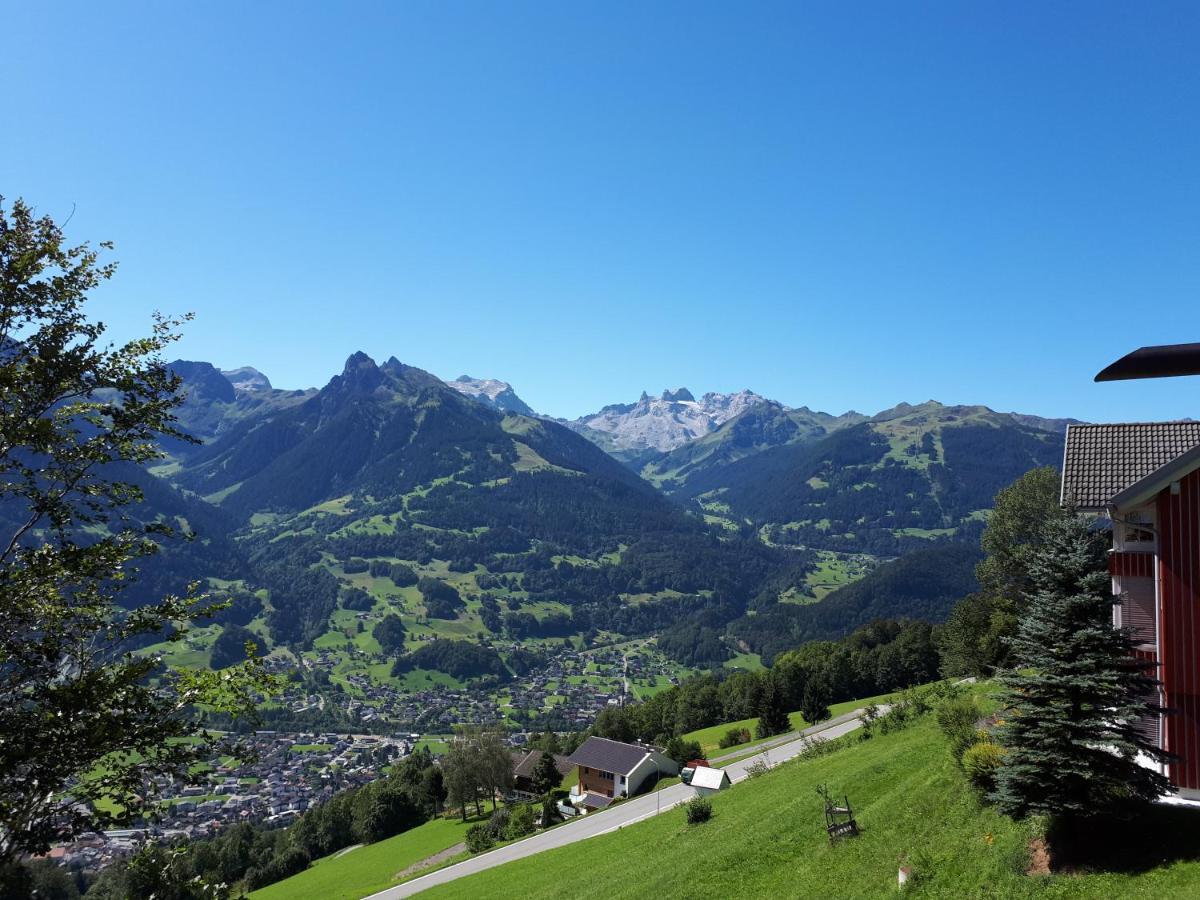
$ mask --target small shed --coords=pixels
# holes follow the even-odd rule
[[[695,791],[698,796],[705,796],[728,788],[732,784],[726,770],[704,766],[695,769],[690,780],[690,785]]]

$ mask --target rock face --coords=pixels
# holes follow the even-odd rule
[[[478,379],[467,375],[463,375],[453,381],[445,382],[452,388],[498,411],[523,415],[537,415],[517,394],[509,383],[493,379]]]
[[[272,386],[266,375],[251,367],[245,366],[231,370],[222,370],[221,374],[230,382],[238,392],[260,392],[272,390]]]
[[[613,452],[638,453],[649,451],[666,452],[708,434],[748,409],[765,402],[765,398],[749,390],[726,394],[710,392],[697,399],[685,386],[674,390],[666,390],[655,399],[644,392],[636,403],[610,405],[591,415],[585,416],[566,424]]]

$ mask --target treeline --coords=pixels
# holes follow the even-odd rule
[[[659,693],[647,701],[621,708],[611,707],[601,711],[592,729],[596,734],[616,740],[641,740],[664,744],[672,737],[713,725],[766,715],[776,718],[781,708],[785,712],[878,694],[938,679],[940,662],[932,624],[919,621],[880,620],[864,626],[842,640],[814,642],[780,655],[772,668],[761,672],[714,673],[702,675]]]
[[[187,842],[188,853],[171,857],[169,847],[153,847],[144,852],[149,859],[117,862],[106,868],[85,895],[91,900],[152,900],[153,884],[148,891],[139,871],[147,868],[164,867],[170,857],[171,865],[185,867],[186,871],[173,874],[179,884],[194,876],[210,884],[241,885],[253,891],[302,871],[313,861],[357,843],[371,843],[411,829],[437,814],[446,795],[442,773],[427,750],[422,747],[398,764],[388,776],[364,786],[339,793],[325,803],[306,811],[296,823],[285,829],[273,829],[261,824],[244,823],[228,828],[213,838]]]

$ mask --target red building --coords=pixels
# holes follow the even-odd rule
[[[1115,624],[1132,628],[1140,655],[1157,663],[1156,674],[1162,684],[1159,704],[1170,712],[1163,717],[1146,717],[1144,729],[1172,758],[1165,772],[1182,795],[1200,799],[1200,421],[1104,425],[1071,425],[1067,433],[1062,482],[1062,500],[1080,510],[1109,516],[1113,524],[1113,546],[1109,562],[1114,594],[1122,598],[1114,613]]]

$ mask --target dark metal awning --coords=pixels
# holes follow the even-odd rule
[[[1095,382],[1194,375],[1200,375],[1200,343],[1191,343],[1145,347],[1135,350],[1108,366],[1095,376]]]

